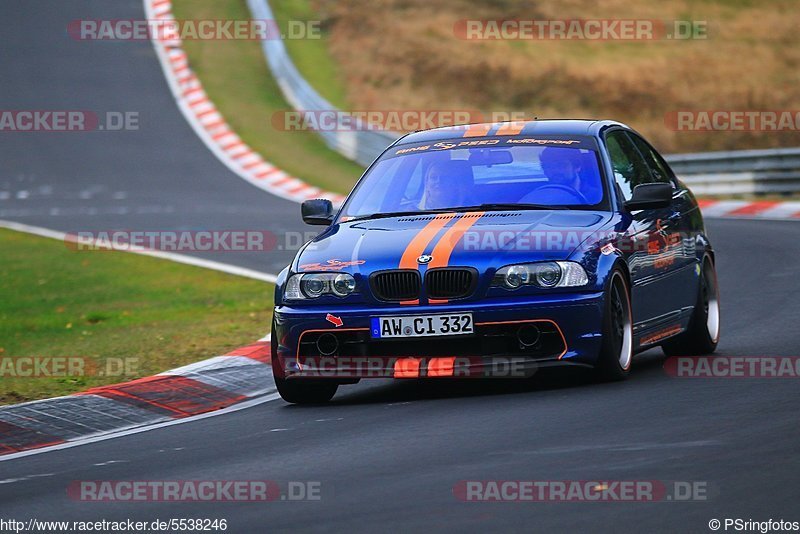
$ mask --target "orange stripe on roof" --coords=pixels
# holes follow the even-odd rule
[[[516,135],[520,133],[526,125],[527,122],[508,122],[503,124],[498,130],[495,134],[499,136],[508,135]]]
[[[473,125],[470,125],[464,133],[463,137],[479,137],[486,136],[492,127],[492,124],[477,124]]]
[[[428,269],[447,266],[452,252],[467,230],[479,220],[483,216],[485,212],[475,212],[466,214],[462,217],[451,227],[447,231],[434,248],[431,254],[433,258],[428,265]]]
[[[407,246],[402,256],[399,264],[399,268],[404,269],[417,269],[417,259],[424,251],[427,246],[441,229],[456,215],[454,212],[437,216],[418,232]]]

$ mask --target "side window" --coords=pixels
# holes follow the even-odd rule
[[[644,158],[651,172],[653,182],[664,183],[671,183],[671,174],[663,161],[653,148],[642,139],[636,135],[632,134],[628,134]]]
[[[636,186],[651,180],[649,170],[644,160],[628,136],[621,130],[616,130],[608,134],[605,139],[613,170],[616,183],[625,200],[631,200],[633,190]]]

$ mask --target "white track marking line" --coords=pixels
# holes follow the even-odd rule
[[[208,269],[229,274],[271,283],[277,283],[277,275],[262,272],[219,262],[208,260],[186,255],[149,249],[142,247],[131,246],[125,247],[112,247],[113,250],[128,252]],[[66,242],[67,234],[59,231],[0,219],[0,227],[12,230],[60,240]]]

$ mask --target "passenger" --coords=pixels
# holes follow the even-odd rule
[[[459,160],[433,163],[427,170],[424,181],[424,189],[418,208],[424,210],[431,209],[441,209],[451,207],[461,207],[471,205],[469,201],[474,183],[472,168],[467,161]]]

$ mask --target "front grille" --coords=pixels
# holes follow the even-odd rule
[[[385,271],[374,273],[370,278],[370,282],[373,293],[377,299],[387,301],[397,301],[418,299],[421,285],[419,271],[406,269],[402,270]]]
[[[472,293],[477,282],[477,273],[474,269],[464,268],[435,268],[429,270],[426,275],[426,288],[428,296],[435,299],[454,299],[467,297]]]

